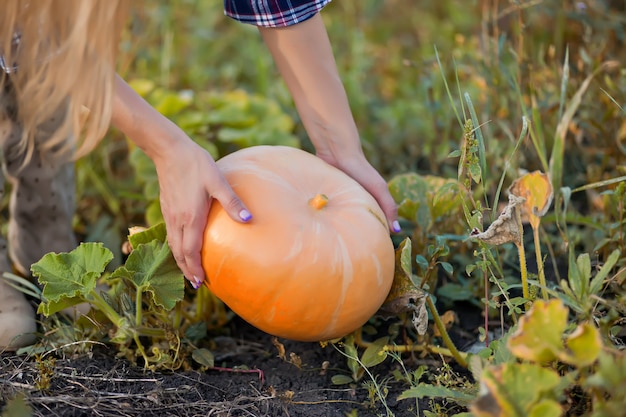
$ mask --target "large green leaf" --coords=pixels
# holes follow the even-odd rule
[[[104,271],[106,267],[113,258],[112,252],[101,243],[83,243],[69,253],[48,253],[39,261],[30,267],[33,274],[43,286],[42,294],[45,300],[39,307],[40,311],[47,315],[52,314],[66,307],[65,300],[71,305],[76,304],[78,298],[86,296],[95,289],[97,281]]]
[[[176,263],[168,245],[157,240],[153,240],[148,243],[138,245],[130,254],[124,266],[119,268],[111,275],[111,279],[123,278],[133,282],[139,292],[146,292],[150,294],[155,304],[168,310],[172,309],[178,301],[182,300],[184,293],[184,277]]]

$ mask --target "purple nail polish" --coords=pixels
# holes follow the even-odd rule
[[[392,223],[392,228],[395,233],[396,231],[396,233],[401,231],[401,228],[399,223],[397,220]]]
[[[202,285],[202,281],[200,279],[195,276],[193,276],[193,278],[195,282],[194,288],[197,289]]]
[[[239,213],[239,218],[245,222],[249,221],[252,217],[251,215],[246,209],[242,209]]]

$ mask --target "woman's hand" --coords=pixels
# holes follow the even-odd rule
[[[318,149],[317,156],[346,173],[364,187],[376,200],[383,211],[386,217],[388,225],[393,232],[398,233],[401,229],[397,217],[397,206],[389,191],[387,183],[372,165],[367,160],[362,152],[356,152],[352,155],[347,155],[338,157],[322,150]]]
[[[246,222],[251,219],[251,215],[219,171],[215,162],[209,153],[194,142],[177,126],[159,113],[132,90],[119,76],[116,81],[116,87],[112,123],[124,133],[151,158],[156,167],[160,188],[161,208],[167,229],[168,241],[179,268],[196,289],[205,278],[201,262],[201,254],[202,242],[208,214],[212,201],[217,200],[235,221]]]
[[[161,209],[167,229],[168,242],[179,267],[195,288],[199,287],[205,277],[201,262],[201,248],[209,210],[213,200],[217,200],[235,221],[246,222],[252,217],[218,169],[216,163],[208,152],[190,140],[184,140],[172,148],[166,158],[154,158],[160,187],[160,195]]]

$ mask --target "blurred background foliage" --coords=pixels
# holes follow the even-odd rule
[[[484,141],[486,169],[482,174],[481,193],[493,200],[499,185],[507,186],[521,170],[546,170],[564,112],[587,77],[592,78],[565,130],[562,184],[573,189],[626,174],[626,67],[626,17],[624,1],[595,0],[582,2],[547,0],[510,1],[492,0],[417,2],[406,0],[363,0],[356,2],[335,0],[322,12],[369,160],[388,179],[407,172],[456,179],[458,175],[458,152],[463,146],[463,121],[469,117],[465,95],[471,99]],[[217,158],[240,147],[263,143],[282,143],[312,150],[287,90],[255,28],[224,17],[221,2],[205,0],[156,0],[138,3],[123,41],[118,72],[161,112],[173,120]],[[159,218],[156,177],[149,161],[118,133],[113,130],[94,153],[78,162],[79,208],[75,228],[89,240],[105,241],[114,251],[130,225],[156,222]],[[573,205],[597,233],[608,216],[620,216],[599,190],[592,189],[572,195]],[[516,148],[524,116],[529,122],[529,133]],[[495,210],[498,202],[485,200],[484,207]],[[461,233],[469,231],[435,229],[435,233]],[[577,242],[586,242],[583,233]]]

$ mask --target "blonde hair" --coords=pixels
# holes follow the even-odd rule
[[[0,74],[0,94],[7,94],[9,84],[17,102],[15,118],[22,128],[22,136],[19,147],[28,161],[35,150],[35,134],[38,128],[59,113],[59,108],[65,108],[64,116],[52,136],[37,145],[40,152],[55,157],[80,157],[93,148],[108,129],[111,117],[115,75],[115,63],[120,35],[126,20],[128,0],[3,0],[0,12],[0,53],[4,55],[4,63],[10,74]]]

